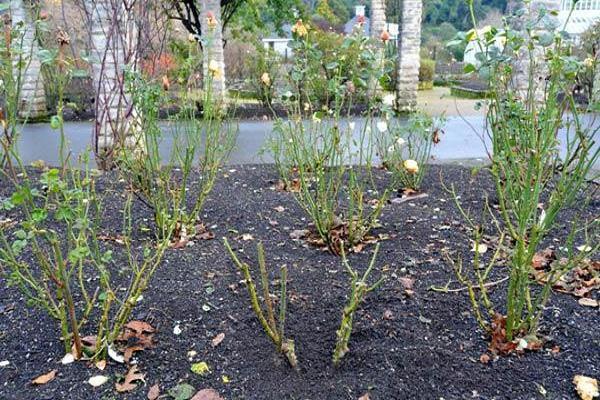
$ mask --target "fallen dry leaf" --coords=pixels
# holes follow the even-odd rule
[[[53,370],[45,374],[41,375],[36,378],[32,380],[32,384],[37,385],[42,385],[46,384],[55,379],[57,372],[57,370]]]
[[[281,213],[285,211],[285,208],[282,206],[276,206],[278,207],[274,207],[274,210],[277,212]]]
[[[124,351],[123,358],[125,363],[129,363],[135,352],[142,351],[146,349],[146,346],[140,345],[134,345],[132,346],[128,346]]]
[[[216,390],[212,389],[208,388],[210,389],[203,389],[198,392],[193,396],[191,400],[223,400],[223,399]]]
[[[102,371],[106,368],[107,363],[106,360],[101,360],[97,362],[96,361],[95,367]]]
[[[219,333],[219,334],[215,336],[212,340],[212,347],[216,347],[224,340],[225,336],[225,334],[223,333]]]
[[[533,268],[537,270],[546,268],[552,261],[556,259],[554,250],[550,248],[547,248],[535,254],[532,260],[532,264]]]
[[[481,243],[477,245],[474,244],[473,248],[470,250],[473,252],[477,251],[480,254],[485,254],[488,250],[488,246],[486,245],[487,244]]]
[[[289,234],[290,238],[294,240],[298,240],[306,237],[309,235],[310,231],[306,229],[303,229],[299,230],[294,230]]]
[[[480,362],[483,364],[487,364],[489,363],[491,359],[490,356],[486,353],[485,353],[480,356]]]
[[[600,396],[598,385],[598,381],[595,379],[581,375],[576,375],[573,379],[573,383],[575,384],[577,392],[582,400],[591,400],[596,397]]]
[[[209,240],[214,239],[215,236],[213,232],[209,231],[209,229],[203,224],[197,224],[195,228],[195,238],[197,238],[201,240]]]
[[[75,358],[73,354],[71,353],[67,353],[61,360],[61,364],[66,365],[74,362],[75,360]]]
[[[88,382],[91,386],[96,387],[98,387],[104,384],[108,381],[109,378],[106,376],[101,375],[97,375],[90,378],[89,378]]]
[[[160,395],[160,388],[158,384],[156,384],[152,386],[148,392],[147,397],[148,400],[156,400]]]
[[[145,374],[139,372],[137,366],[133,365],[129,370],[125,376],[123,383],[116,383],[115,386],[117,392],[129,392],[137,388],[137,384],[133,382],[139,381],[143,381]]]
[[[250,241],[254,240],[254,238],[252,234],[244,234],[240,236],[243,241]]]
[[[579,304],[583,306],[595,308],[600,306],[600,302],[598,300],[587,298],[580,298],[578,302]]]
[[[401,277],[400,276],[399,281],[404,289],[407,290],[412,290],[415,282],[414,278],[406,277]]]
[[[370,398],[369,393],[365,393],[365,394],[358,398],[358,400],[370,400]]]

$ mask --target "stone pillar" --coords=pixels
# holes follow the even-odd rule
[[[213,98],[218,101],[224,101],[226,97],[225,60],[224,60],[223,37],[220,0],[203,0],[201,3],[201,19],[202,27],[203,53],[203,64],[204,82],[208,82],[211,75],[212,89]]]
[[[531,65],[531,61],[527,49],[523,49],[521,54],[517,57],[513,66],[514,70],[512,85],[517,91],[522,99],[527,100],[531,95],[538,101],[543,100],[545,89],[545,80],[547,72],[547,67],[544,62],[544,49],[540,47],[533,49],[534,55],[534,65]],[[511,25],[512,29],[518,31],[525,29],[527,21],[536,20],[539,16],[539,11],[543,9],[548,11],[543,21],[541,21],[537,29],[542,30],[546,29],[545,22],[558,27],[559,25],[558,17],[550,15],[550,11],[560,11],[561,0],[533,0],[529,6],[521,0],[513,0],[509,5],[513,14],[521,8],[525,7],[528,11],[520,18],[513,18]]]
[[[370,29],[370,36],[376,45],[377,49],[376,59],[379,64],[377,65],[379,70],[383,72],[384,65],[383,65],[385,53],[385,44],[381,38],[381,34],[385,31],[387,31],[386,10],[385,0],[371,0]],[[373,79],[369,84],[370,91],[369,95],[372,96],[376,95],[382,91],[378,79]]]
[[[30,8],[26,6],[22,0],[5,0],[10,2],[10,7],[9,11],[12,21],[13,28],[19,23],[23,23],[23,48],[21,49],[25,65],[22,71],[22,79],[21,98],[19,108],[19,117],[24,118],[35,118],[47,116],[47,108],[43,77],[41,73],[41,64],[38,57],[39,47],[36,37],[35,28],[33,24],[33,20],[29,14]]]
[[[403,112],[411,112],[416,110],[417,102],[417,95],[419,79],[420,57],[421,31],[422,5],[422,0],[399,0],[401,3],[401,14],[399,18],[398,54],[397,59],[397,82],[396,91],[397,97],[396,102],[397,110]]]
[[[139,35],[134,6],[136,0],[96,0],[90,2],[92,7],[91,45],[94,58],[92,65],[93,84],[96,92],[95,101],[95,137],[96,153],[101,168],[110,168],[113,158],[113,150],[117,148],[137,148],[139,140],[135,127],[138,117],[125,81],[125,72],[129,70],[133,71],[137,70],[138,54],[138,41]]]
[[[385,0],[372,0],[371,3],[370,26],[370,36],[377,42],[381,42],[380,38],[383,31],[387,29]]]

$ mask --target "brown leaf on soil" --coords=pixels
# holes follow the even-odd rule
[[[586,376],[581,375],[577,375],[573,378],[573,382],[576,386],[576,390],[578,394],[582,400],[591,400],[596,397],[600,396],[599,388],[597,380]]]
[[[129,322],[125,326],[124,331],[117,339],[118,342],[122,342],[122,345],[125,361],[128,362],[136,351],[140,351],[153,346],[154,344],[154,335],[156,331],[154,327],[152,327],[148,322],[134,320]]]
[[[550,263],[556,259],[554,250],[550,248],[547,248],[535,254],[532,260],[532,265],[534,269],[538,270],[543,269],[550,265]]]
[[[189,240],[185,239],[180,239],[176,241],[171,243],[170,246],[173,249],[181,249],[186,247],[189,242]]]
[[[276,206],[278,207],[274,207],[274,210],[279,213],[281,213],[285,211],[285,208],[282,206]]]
[[[160,395],[160,388],[158,384],[156,384],[152,386],[148,392],[147,397],[148,400],[156,400]]]
[[[480,362],[483,364],[488,364],[490,362],[491,358],[487,353],[485,353],[480,356]]]
[[[563,276],[553,285],[553,289],[559,292],[570,294],[579,298],[585,298],[590,296],[593,291],[600,290],[600,261],[583,260],[581,264],[569,271]],[[552,271],[563,266],[567,263],[566,259],[546,261],[544,255],[537,254],[533,261],[534,267],[539,266],[539,269],[534,269],[533,274],[534,278],[541,284],[546,284],[550,276],[552,276]],[[554,263],[559,263],[558,267]]]
[[[579,299],[578,303],[583,306],[595,308],[600,306],[600,302],[597,300],[592,299],[588,298],[583,298]]]
[[[195,237],[201,240],[211,240],[215,238],[215,234],[207,229],[204,224],[200,224],[196,226],[196,233]]]
[[[219,334],[215,336],[212,340],[211,345],[212,343],[212,347],[216,347],[223,341],[225,337],[225,333],[219,333]]]
[[[97,368],[102,371],[106,368],[107,363],[106,360],[101,360],[95,363],[96,368]]]
[[[120,235],[113,235],[115,236],[109,235],[103,235],[101,234],[97,236],[97,239],[101,241],[113,242],[117,244],[122,245],[126,242],[124,236]]]
[[[408,187],[401,189],[402,198],[403,197],[409,197],[418,193],[418,191]]]
[[[53,370],[45,374],[41,375],[34,379],[30,382],[34,385],[43,385],[48,383],[55,379],[57,372],[57,370]]]
[[[130,346],[126,347],[123,353],[123,358],[125,362],[125,363],[129,363],[135,352],[142,351],[146,349],[148,347],[141,345],[132,345],[134,346]]]
[[[193,396],[191,400],[224,400],[215,389],[202,389]]]
[[[137,366],[133,365],[129,370],[125,376],[123,383],[116,383],[115,386],[117,392],[129,392],[137,388],[137,384],[133,382],[139,381],[143,381],[145,374],[139,372]]]
[[[96,347],[96,343],[97,339],[96,336],[90,335],[91,336],[87,336],[81,337],[81,341],[84,348],[91,350],[89,351],[94,351]],[[71,350],[71,352],[74,356],[76,353],[75,345],[73,343]]]
[[[284,192],[296,192],[294,193],[300,192],[301,187],[299,178],[295,178],[291,180],[289,185],[288,186],[284,180],[278,180],[277,184],[276,182],[275,188],[277,191]]]
[[[399,281],[404,289],[407,290],[412,290],[414,285],[415,280],[414,278],[406,277],[401,277],[400,276]]]
[[[489,349],[492,354],[506,355],[516,350],[517,346],[516,343],[507,341],[506,336],[506,317],[500,314],[496,314],[492,322],[491,327],[491,339]]]
[[[369,393],[365,393],[365,394],[358,398],[358,400],[370,400],[370,398]]]
[[[142,321],[135,320],[128,322],[124,327],[132,331],[137,335],[149,334],[150,333],[155,333],[156,331],[149,323]]]

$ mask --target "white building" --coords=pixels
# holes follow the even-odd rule
[[[581,34],[584,32],[596,22],[600,19],[600,0],[579,0],[575,5],[575,7],[570,17],[569,15],[573,6],[573,0],[562,0],[559,15],[559,19],[563,25],[566,21],[566,30],[573,38],[577,42]]]

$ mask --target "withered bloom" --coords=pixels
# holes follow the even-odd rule
[[[56,39],[59,46],[66,46],[70,44],[70,38],[67,32],[59,28],[58,33],[57,31]]]

